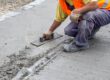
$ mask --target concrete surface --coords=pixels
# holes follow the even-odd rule
[[[30,77],[28,80],[110,80],[110,38],[109,33],[110,35],[109,29],[110,31],[109,25],[104,28],[102,28],[96,36],[94,40],[90,41],[90,47],[91,45],[90,49],[78,52],[72,53],[66,53],[61,51],[56,51],[57,54],[59,52],[59,54],[56,59],[53,60],[39,72]]]
[[[11,78],[13,78],[22,67],[28,67],[32,65],[33,64],[45,55],[54,48],[61,43],[63,39],[60,39],[52,42],[41,47],[37,48],[34,46],[30,45],[30,41],[31,42],[39,38],[39,37],[43,32],[47,31],[53,20],[55,15],[55,11],[57,2],[56,0],[48,0],[39,5],[39,3],[32,3],[28,5],[30,6],[24,6],[25,9],[21,8],[24,10],[17,10],[17,13],[21,13],[19,15],[15,15],[17,16],[10,14],[14,17],[9,18],[9,17],[4,20],[4,19],[0,21],[0,57],[0,80],[11,80]],[[56,32],[63,34],[63,29],[61,28],[65,27],[62,25]],[[35,6],[35,4],[38,4],[38,5]],[[34,6],[33,8],[32,8],[33,4]],[[6,17],[10,15],[8,13],[8,15]],[[66,24],[67,23],[63,24],[66,25]],[[42,1],[44,0],[40,0]],[[31,9],[29,9],[30,7]],[[50,7],[51,6],[53,7]]]
[[[0,22],[0,38],[1,36],[0,41],[0,63],[1,63],[0,65],[3,65],[1,64],[5,62],[3,61],[8,61],[8,58],[6,56],[10,55],[17,52],[36,39],[38,39],[41,34],[46,31],[47,31],[54,18],[54,16],[56,8],[57,1],[55,0],[47,0],[40,5],[35,5],[37,6],[31,9],[22,11],[22,13],[21,14],[14,17],[8,19],[4,21]],[[57,30],[59,33],[63,33],[63,31],[62,27]]]
[[[23,11],[22,10],[22,14],[16,16],[8,19],[4,21],[0,22],[0,67],[2,64],[6,64],[3,62],[9,62],[8,65],[3,66],[0,69],[0,77],[6,75],[7,75],[5,80],[10,80],[16,73],[13,76],[12,74],[10,79],[9,79],[10,75],[10,73],[14,73],[12,72],[13,68],[17,69],[17,72],[19,71],[18,67],[21,68],[22,68],[25,63],[28,68],[27,64],[31,63],[31,65],[38,60],[39,57],[36,55],[38,55],[43,58],[43,54],[46,55],[43,53],[49,53],[47,52],[56,46],[60,49],[57,45],[63,41],[62,39],[59,39],[59,42],[58,40],[45,45],[39,48],[35,48],[37,47],[31,45],[31,46],[28,44],[33,41],[37,39],[42,33],[46,31],[52,22],[54,18],[55,10],[57,2],[57,0],[46,0],[45,2],[29,10]],[[74,80],[72,79],[79,80],[110,80],[109,73],[110,75],[110,30],[109,25],[106,26],[104,26],[97,34],[95,39],[90,42],[90,49],[83,51],[70,54],[68,52],[68,54],[61,51],[56,51],[57,54],[57,52],[59,53],[58,57],[45,67],[44,66],[44,70],[41,70],[38,74],[34,74],[32,77],[31,75],[29,80]],[[63,34],[63,28],[70,22],[68,21],[67,21],[56,31],[62,34]],[[25,49],[24,48],[24,52],[20,51],[27,45],[30,47]],[[9,67],[11,67],[12,70],[11,71]],[[18,51],[19,55],[16,55],[17,54]],[[28,55],[24,53],[29,53]],[[7,71],[9,71],[8,75],[7,73]],[[42,54],[42,56],[40,55],[39,54]],[[12,55],[14,53],[15,55]],[[17,65],[17,66],[14,65],[18,64]],[[16,71],[16,70],[14,71],[15,73]],[[3,75],[1,75],[2,72]]]

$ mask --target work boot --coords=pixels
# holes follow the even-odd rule
[[[64,42],[64,44],[69,44],[75,40],[72,38],[68,38],[70,39],[66,39]]]
[[[88,40],[90,40],[94,39],[94,36],[90,36],[89,35]]]
[[[88,40],[90,40],[94,39],[95,34],[99,31],[100,28],[97,29],[92,31],[92,33],[88,38]]]
[[[66,52],[76,52],[82,50],[84,50],[89,48],[89,45],[81,47],[78,46],[74,43],[76,42],[73,42],[69,44],[65,44],[63,47],[63,51]]]

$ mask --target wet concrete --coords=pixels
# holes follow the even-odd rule
[[[37,73],[33,75],[28,79],[26,80],[110,80],[110,31],[109,33],[110,29],[108,24],[107,26],[103,27],[96,35],[95,39],[94,39],[88,42],[90,42],[90,48],[86,50],[73,53],[66,53],[62,51],[58,51],[58,52],[56,50],[56,54],[57,53],[60,52],[58,56],[57,55],[56,59],[52,60],[48,65],[44,67],[44,69]]]
[[[53,40],[54,41],[50,41],[50,42],[43,45],[39,47],[37,47],[33,45],[26,46],[26,47],[17,53],[11,54],[13,55],[8,56],[8,60],[9,58],[8,62],[4,63],[5,64],[0,67],[0,80],[12,80],[12,78],[16,76],[18,73],[19,72],[23,70],[24,72],[24,68],[27,68],[33,65],[40,59],[44,57],[49,53],[60,45],[65,39],[65,37],[61,37],[61,38]],[[23,75],[25,74],[23,71]],[[18,79],[13,79],[16,80]],[[21,80],[20,78],[19,80]]]
[[[2,22],[0,22],[0,38],[1,36],[0,43],[0,80],[10,80],[24,67],[29,67],[33,65],[34,63],[45,55],[44,53],[48,54],[52,48],[53,50],[57,44],[58,46],[58,41],[62,42],[62,39],[59,39],[59,41],[58,40],[45,45],[40,48],[36,48],[35,46],[31,46],[24,49],[23,49],[25,46],[30,44],[30,42],[36,40],[42,33],[46,31],[54,18],[55,10],[55,8],[57,1],[53,0],[49,0],[47,1],[41,5],[33,8],[31,10],[23,11],[22,14],[12,18],[6,20]],[[59,54],[59,56],[51,63],[45,67],[44,66],[44,70],[41,70],[38,74],[40,75],[35,74],[28,79],[29,80],[74,80],[72,79],[79,80],[110,80],[109,73],[110,75],[110,54],[110,48],[109,50],[110,44],[110,29],[108,24],[105,28],[104,26],[98,33],[97,32],[96,39],[92,40],[90,44],[91,45],[90,49],[83,51],[75,53],[69,54],[62,52],[63,51],[56,51],[56,53],[58,52]],[[68,22],[64,24],[56,31],[63,34],[63,29]],[[44,14],[44,12],[48,12],[48,14]],[[57,46],[59,49],[60,47]]]
[[[19,51],[19,54],[13,54],[9,56],[8,55],[9,61],[3,64],[0,68],[0,80],[10,80],[14,77],[12,76],[16,76],[16,75],[22,68],[23,67],[28,67],[32,65],[33,65],[33,63],[37,61],[40,57],[27,57],[28,52],[29,54],[29,49],[25,49],[21,51]]]
[[[6,57],[12,54],[17,53],[18,53],[20,49],[21,51],[25,46],[31,44],[29,43],[39,38],[39,36],[41,36],[43,32],[47,31],[47,30],[54,18],[54,17],[56,6],[55,6],[57,2],[56,0],[52,1],[48,0],[49,1],[44,2],[40,5],[36,5],[36,7],[34,7],[31,9],[27,10],[23,10],[19,15],[9,18],[4,21],[0,22],[0,38],[1,36],[0,41],[0,66],[9,61],[9,58]],[[63,30],[61,28],[57,29],[61,32],[63,32]],[[48,14],[44,14],[44,12],[48,12]],[[54,6],[52,7],[49,6]]]

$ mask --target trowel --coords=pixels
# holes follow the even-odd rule
[[[57,39],[61,37],[63,37],[63,35],[57,33],[53,33],[49,39],[46,39],[44,36],[40,37],[38,37],[40,38],[32,42],[31,43],[31,44],[37,47],[41,47],[40,46],[50,42]]]

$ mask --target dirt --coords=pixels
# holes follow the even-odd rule
[[[24,5],[25,5],[35,0],[0,0],[0,15],[2,15],[7,12],[10,11],[16,10],[17,9],[23,6]]]

